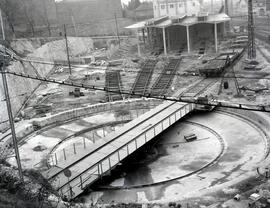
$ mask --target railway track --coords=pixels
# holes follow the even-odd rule
[[[256,129],[261,134],[264,139],[265,143],[265,150],[264,159],[265,159],[269,156],[270,152],[270,138],[266,131],[256,122],[250,118],[238,112],[227,111],[226,109],[219,109],[215,112],[217,113],[226,115],[231,117],[236,118],[246,123]]]
[[[201,80],[201,81],[194,85],[189,88],[180,94],[180,97],[186,97],[190,98],[191,97],[195,98],[195,97],[200,95],[204,93],[208,89],[212,86],[217,82],[219,81],[219,78],[205,78]]]
[[[151,80],[153,73],[155,67],[157,63],[157,60],[147,60],[145,64],[144,64],[142,68],[139,72],[134,83],[132,87],[131,94],[134,93],[145,95],[146,91],[147,92],[149,84]],[[131,97],[135,97],[137,96],[133,96]]]
[[[197,170],[193,171],[192,172],[182,176],[172,178],[167,180],[151,183],[142,184],[138,185],[122,186],[98,186],[99,191],[100,190],[119,190],[124,189],[139,188],[152,186],[164,184],[177,180],[185,178],[195,174],[217,163],[222,156],[223,156],[226,151],[227,147],[226,143],[220,134],[218,133],[213,129],[199,123],[186,120],[188,121],[182,121],[185,123],[202,128],[212,133],[219,141],[221,146],[221,150],[217,157],[204,166]],[[261,134],[264,139],[265,143],[265,150],[264,156],[262,160],[264,160],[269,156],[270,148],[270,139],[268,135],[264,129],[260,127],[258,123],[253,121],[253,120],[246,116],[236,112],[230,112],[226,110],[222,109],[219,109],[214,113],[226,115],[231,117],[236,118],[246,123],[257,130]],[[199,141],[198,139],[197,142]]]
[[[167,92],[172,83],[174,77],[181,60],[179,59],[170,59],[170,60],[169,64],[165,67],[160,75],[152,87],[151,90],[150,94],[154,96],[165,95]]]
[[[106,88],[110,91],[115,91],[116,93],[111,92],[107,92],[107,99],[110,103],[111,102],[119,100],[123,100],[123,95],[121,93],[121,80],[120,71],[116,70],[118,71],[106,71],[105,79],[106,81]]]
[[[221,136],[220,134],[219,134],[214,130],[206,126],[195,122],[189,121],[185,121],[183,122],[206,130],[210,132],[219,140],[221,147],[221,149],[219,153],[216,158],[215,158],[211,161],[202,167],[196,170],[184,175],[157,182],[151,183],[142,184],[138,185],[120,186],[99,186],[98,189],[112,190],[117,190],[135,188],[140,188],[165,184],[169,182],[185,178],[195,174],[215,164],[222,156],[225,153],[226,147],[227,149],[226,144],[224,140]],[[197,140],[196,142],[200,141],[201,140]]]

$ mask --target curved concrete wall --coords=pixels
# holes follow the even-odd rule
[[[102,103],[93,105],[86,107],[74,109],[46,117],[38,119],[33,120],[32,124],[29,125],[24,128],[16,133],[18,141],[37,130],[42,130],[47,127],[50,127],[57,124],[73,120],[78,118],[95,114],[106,111],[115,110],[119,110],[124,109],[129,110],[141,108],[149,108],[154,107],[162,103],[162,100],[150,99],[136,99],[130,100],[118,101],[111,103]],[[11,135],[8,135],[5,140],[4,146],[8,147],[12,144],[12,140]]]

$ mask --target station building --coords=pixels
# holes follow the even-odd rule
[[[230,17],[222,9],[218,12],[214,12],[212,7],[208,12],[199,1],[193,0],[154,0],[153,2],[154,18],[139,22],[135,24],[131,25],[125,28],[135,30],[139,34],[143,34],[143,38],[150,46],[154,50],[160,49],[164,51],[164,55],[167,55],[169,51],[186,50],[189,54],[192,50],[196,50],[209,44],[213,44],[216,53],[218,50],[218,44],[220,39],[224,37],[226,33],[225,24],[230,21]],[[138,44],[138,53],[140,53],[140,44]]]

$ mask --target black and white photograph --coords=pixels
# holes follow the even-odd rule
[[[0,208],[270,208],[270,0],[0,0]]]

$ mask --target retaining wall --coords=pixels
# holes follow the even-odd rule
[[[101,103],[89,106],[70,110],[46,117],[33,120],[32,124],[30,124],[21,130],[16,132],[18,142],[23,139],[23,138],[36,131],[36,133],[45,129],[50,128],[59,124],[77,119],[80,117],[83,117],[96,114],[102,112],[113,110],[121,110],[125,109],[129,110],[141,108],[149,108],[154,107],[162,103],[162,100],[150,99],[136,99],[130,100],[118,101],[111,103]],[[11,135],[8,135],[5,140],[4,146],[8,147],[12,144],[12,140]]]

